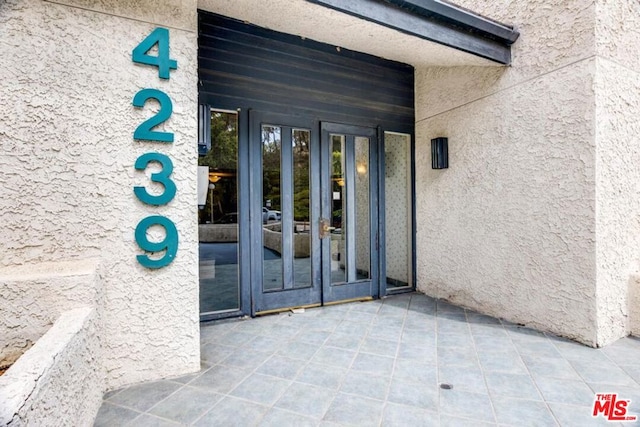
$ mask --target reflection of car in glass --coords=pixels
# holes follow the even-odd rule
[[[280,221],[281,219],[281,213],[280,211],[270,210],[268,208],[264,207],[262,208],[263,212],[263,223],[267,224],[266,223],[270,220],[275,221]]]
[[[270,210],[269,212],[268,219],[271,220],[280,221],[281,219],[281,213],[280,211]]]

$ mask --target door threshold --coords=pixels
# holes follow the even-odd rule
[[[327,306],[356,302],[372,301],[374,297],[368,296],[366,297],[363,297],[348,299],[329,302],[325,303],[324,306]]]
[[[294,306],[262,311],[258,312],[255,313],[255,316],[259,316],[273,314],[290,311],[297,309],[302,309],[319,307],[321,306],[320,302],[315,304],[303,305],[298,306]]]

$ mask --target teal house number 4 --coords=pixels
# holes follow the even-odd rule
[[[175,259],[178,247],[178,232],[176,226],[169,218],[159,215],[151,215],[141,220],[135,228],[135,240],[140,249],[146,253],[136,256],[137,262],[148,269],[159,269],[167,266]],[[141,123],[135,130],[133,134],[133,140],[165,144],[174,142],[174,133],[153,129],[169,120],[173,112],[173,104],[169,96],[161,90],[150,88],[144,88],[136,93],[132,101],[133,106],[137,108],[144,108],[146,103],[150,99],[154,99],[160,104],[160,109],[155,115]],[[165,28],[156,28],[141,42],[132,50],[132,62],[158,68],[158,77],[165,80],[169,80],[171,76],[171,70],[176,70],[178,66],[177,61],[170,58],[170,47],[169,30]],[[136,198],[146,205],[155,207],[166,206],[174,199],[176,192],[176,185],[170,177],[173,171],[173,164],[170,158],[165,154],[154,152],[148,152],[137,158],[134,166],[136,170],[145,170],[149,163],[154,162],[160,164],[161,168],[160,172],[152,173],[149,179],[153,182],[160,183],[164,188],[163,192],[157,195],[150,194],[144,187],[138,186],[133,187]],[[150,241],[148,237],[149,228],[158,226],[163,228],[165,237],[160,241]],[[157,51],[151,53],[155,46]]]

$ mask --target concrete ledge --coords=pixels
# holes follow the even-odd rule
[[[17,266],[0,269],[0,341],[0,367],[10,365],[37,341],[65,311],[77,308],[97,305],[98,288],[97,260],[84,260]]]
[[[27,425],[92,425],[101,404],[104,385],[100,368],[98,339],[96,335],[96,311],[92,308],[84,307],[64,312],[55,322],[53,326],[23,355],[14,364],[0,379],[0,425],[22,426]]]
[[[198,228],[198,237],[200,242],[208,243],[237,242],[238,240],[238,224],[200,224]]]

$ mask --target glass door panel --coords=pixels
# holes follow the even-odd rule
[[[323,217],[330,218],[331,225],[327,227],[328,233],[322,235],[326,262],[323,265],[323,302],[329,302],[378,296],[377,271],[371,267],[377,265],[377,253],[372,246],[372,242],[376,241],[377,231],[377,178],[372,164],[377,164],[377,129],[329,123],[322,123],[321,140],[322,158],[322,183]]]
[[[385,264],[386,287],[387,291],[406,290],[412,288],[413,284],[412,267],[412,245],[413,241],[412,212],[412,192],[411,135],[389,132],[385,132],[384,139],[385,165],[385,232],[387,237],[385,241]]]
[[[319,217],[319,162],[311,160],[318,157],[319,143],[317,122],[308,119],[250,111],[250,135],[256,143],[252,144],[252,209],[253,257],[261,262],[253,267],[254,314],[302,306],[317,305],[321,304],[320,259],[320,244],[316,225],[312,219]]]
[[[238,118],[236,113],[211,110],[206,112],[207,121],[201,119],[201,126],[207,126],[207,140],[203,142],[198,164],[204,173],[204,182],[200,183],[201,189],[206,195],[198,212],[199,232],[199,250],[200,312],[201,316],[208,317],[225,312],[232,312],[240,309],[239,252],[238,196]]]
[[[312,287],[311,258],[311,218],[310,171],[310,151],[311,131],[302,129],[293,129],[292,134],[293,185],[293,247],[293,266],[294,288]]]

